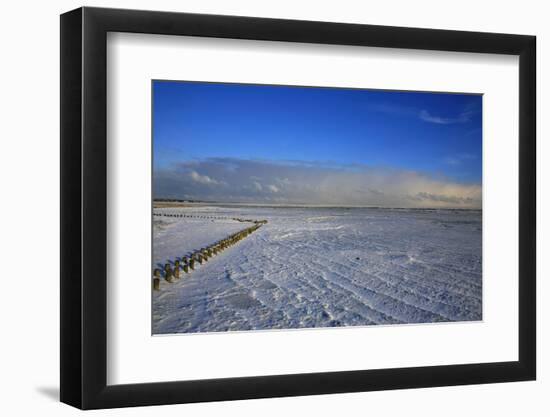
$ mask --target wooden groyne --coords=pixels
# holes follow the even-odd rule
[[[257,224],[268,221],[263,220],[258,220],[246,219],[234,217],[219,216],[203,215],[194,215],[175,213],[153,213],[153,216],[160,217],[183,218],[211,219],[214,220],[231,220],[239,222],[245,222]]]
[[[206,263],[210,259],[244,239],[256,231],[262,226],[267,223],[267,220],[254,220],[231,218],[233,220],[244,222],[251,222],[253,225],[230,235],[223,239],[203,248],[196,250],[189,255],[183,256],[172,261],[168,260],[164,266],[164,270],[157,268],[153,270],[153,290],[160,290],[160,284],[161,278],[170,283],[176,282],[186,274],[191,273],[199,265]],[[204,218],[199,216],[176,214],[159,214],[169,217],[195,217]],[[215,217],[203,217],[206,218],[217,218]],[[221,219],[229,219],[227,218],[218,218]]]

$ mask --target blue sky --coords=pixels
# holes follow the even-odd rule
[[[481,205],[482,149],[482,97],[478,95],[408,92],[351,89],[153,81],[153,134],[155,185],[155,196],[225,200],[263,201],[298,202],[312,199],[312,189],[328,197],[316,196],[318,204],[333,201],[340,192],[325,187],[326,183],[336,182],[339,187],[353,177],[353,183],[374,191],[371,196],[353,197],[353,204],[410,205],[439,204]],[[408,194],[405,185],[412,177],[421,178],[427,185],[413,187]],[[299,185],[308,190],[300,198],[296,182],[302,176],[311,177],[310,183]],[[387,186],[406,176],[406,182],[397,190]],[[399,192],[402,198],[382,198],[380,193],[393,194]],[[436,196],[421,202],[413,198],[423,195]],[[323,178],[323,184],[315,182],[313,172]],[[291,179],[284,173],[288,170],[293,177],[293,188],[288,184]]]

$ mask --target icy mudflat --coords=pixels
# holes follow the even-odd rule
[[[378,209],[227,207],[184,207],[155,209],[155,213],[174,213],[215,218],[154,216],[153,259],[156,267],[212,243],[252,224],[230,220],[236,217],[269,221],[254,233],[218,255],[172,284],[162,280],[160,291],[153,291],[153,334],[258,330],[408,323],[422,323],[482,320],[482,258],[481,211]]]

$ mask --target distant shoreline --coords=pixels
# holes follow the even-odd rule
[[[153,199],[153,208],[197,207],[205,207],[209,206],[222,207],[247,207],[270,208],[293,208],[328,209],[367,209],[390,210],[405,210],[428,211],[442,210],[455,211],[482,211],[482,208],[436,207],[427,207],[423,208],[415,207],[394,207],[372,206],[349,206],[327,205],[288,204],[275,204],[253,203],[231,202],[218,202],[198,201],[180,200],[158,199]]]

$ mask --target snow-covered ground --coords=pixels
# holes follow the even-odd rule
[[[154,237],[153,262],[156,268],[162,269],[167,260],[173,260],[185,256],[189,256],[194,251],[214,243],[224,238],[249,226],[251,224],[238,222],[227,218],[210,219],[200,218],[177,218],[158,216],[154,216],[153,223],[153,231]]]
[[[156,268],[251,225],[230,220],[235,217],[269,221],[254,233],[171,284],[162,280],[160,291],[153,291],[153,334],[338,326],[482,320],[482,290],[481,211],[327,208],[215,207],[156,208],[154,213],[176,213],[199,217],[176,217],[154,216],[153,260]]]

